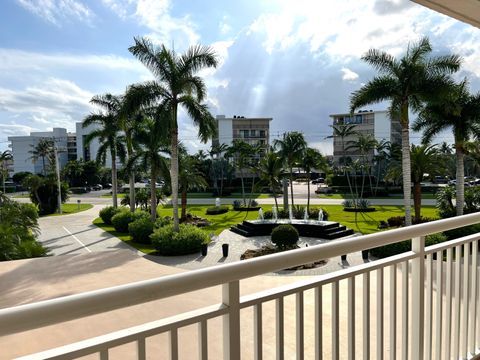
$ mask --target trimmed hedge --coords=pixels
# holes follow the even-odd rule
[[[128,224],[128,231],[133,241],[138,243],[147,244],[151,244],[150,236],[154,230],[154,223],[148,218],[142,217]]]
[[[383,258],[392,256],[406,252],[411,250],[411,240],[407,240],[405,241],[391,244],[371,249],[369,253],[378,258]],[[448,239],[446,235],[442,233],[437,233],[435,234],[427,235],[425,241],[425,246],[429,246],[447,241]]]
[[[112,225],[112,217],[122,210],[120,209],[122,208],[116,208],[112,206],[108,206],[100,210],[99,215],[104,223],[108,225]]]
[[[151,236],[150,236],[152,243],[160,255],[170,256],[183,255],[199,252],[202,244],[207,244],[211,241],[207,232],[198,228],[198,227],[192,225],[180,224],[179,227],[179,232],[175,232],[172,225],[167,225],[155,230]]]
[[[132,222],[138,219],[143,218],[149,218],[149,214],[144,211],[136,211],[133,213],[128,210],[128,208],[124,208],[112,217],[112,224],[116,231],[124,233],[128,233],[128,225]]]
[[[216,206],[207,208],[206,210],[206,214],[209,215],[214,215],[223,214],[229,211],[229,207],[225,205],[220,205],[222,206]]]
[[[281,249],[285,249],[290,248],[296,245],[299,239],[299,234],[297,229],[293,226],[289,224],[284,224],[278,226],[272,230],[271,239],[272,243],[274,243],[277,247]]]

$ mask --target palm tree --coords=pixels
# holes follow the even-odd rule
[[[346,148],[347,151],[353,149],[357,151],[360,156],[361,160],[362,181],[362,185],[360,194],[360,198],[364,198],[363,197],[365,182],[365,169],[367,170],[367,174],[369,177],[371,191],[373,194],[373,187],[371,179],[370,164],[370,159],[373,158],[373,150],[377,147],[378,143],[376,139],[372,135],[368,134],[369,135],[358,134],[357,139],[349,142],[349,144]]]
[[[307,175],[308,182],[307,183],[307,213],[309,212],[310,198],[310,187],[311,171],[314,169],[320,169],[326,167],[326,161],[318,150],[313,148],[307,147],[302,158],[300,163],[302,168],[303,168]]]
[[[246,205],[246,201],[244,183],[244,169],[248,166],[248,162],[250,158],[253,154],[253,150],[251,145],[239,139],[235,139],[232,144],[227,150],[228,156],[233,158],[236,168],[240,173],[242,191],[242,195],[243,205],[247,206]]]
[[[110,153],[111,160],[112,182],[112,199],[114,208],[118,206],[117,195],[117,171],[116,162],[119,157],[121,161],[125,161],[125,137],[119,134],[121,130],[119,118],[120,102],[119,97],[106,93],[108,94],[94,96],[90,102],[95,105],[103,109],[103,111],[98,113],[92,113],[85,118],[82,125],[85,128],[93,124],[99,126],[89,133],[86,137],[85,141],[88,145],[93,139],[98,138],[101,144],[98,149],[96,161],[104,165],[107,153]]]
[[[426,144],[417,146],[412,144],[411,149],[411,164],[412,168],[411,170],[413,186],[413,195],[415,216],[415,220],[419,221],[421,217],[421,183],[426,172],[432,175],[440,171],[438,164],[438,150],[436,145],[430,145]]]
[[[379,74],[357,91],[352,94],[350,109],[352,113],[357,109],[368,104],[390,101],[390,117],[399,116],[402,129],[402,161],[405,216],[405,225],[411,225],[411,175],[409,129],[409,110],[418,112],[423,101],[440,98],[452,83],[449,75],[459,69],[461,60],[458,56],[452,55],[427,58],[432,49],[428,39],[423,37],[419,42],[409,45],[406,53],[402,58],[398,59],[385,52],[374,49],[370,50],[361,58],[377,70]]]
[[[0,154],[0,159],[1,169],[0,169],[2,178],[3,190],[4,195],[6,192],[5,182],[8,175],[7,165],[7,161],[13,160],[13,156],[11,151],[10,150],[6,150],[1,153]]]
[[[156,218],[156,206],[157,202],[156,193],[156,183],[159,176],[168,177],[168,165],[166,156],[169,154],[167,135],[165,129],[166,121],[157,121],[147,117],[142,122],[142,126],[135,131],[133,135],[133,140],[140,146],[128,161],[127,168],[130,169],[138,163],[144,169],[150,169],[150,174],[151,218],[153,222]],[[167,112],[162,114],[157,114],[156,118],[169,117]]]
[[[260,161],[259,168],[259,174],[261,181],[267,184],[271,189],[274,197],[275,205],[278,211],[278,205],[276,193],[276,189],[280,186],[280,178],[283,168],[283,159],[275,152],[272,146]]]
[[[155,76],[156,80],[145,84],[146,88],[151,89],[151,94],[159,99],[161,107],[170,113],[170,118],[168,122],[168,128],[171,144],[171,180],[174,230],[179,231],[178,202],[178,177],[179,173],[178,162],[178,124],[177,115],[179,106],[183,107],[198,127],[200,141],[205,142],[216,133],[216,123],[207,106],[204,102],[206,95],[206,87],[203,79],[196,74],[203,68],[216,67],[218,63],[216,55],[211,48],[203,46],[192,46],[183,55],[178,55],[175,51],[167,49],[164,45],[159,47],[153,45],[147,38],[135,38],[135,44],[128,50],[143,63]]]
[[[195,189],[205,189],[208,185],[203,175],[199,169],[199,165],[198,162],[194,156],[189,155],[184,147],[180,146],[179,149],[179,190],[181,193],[181,219],[186,219],[187,197],[187,191]]]
[[[293,167],[300,161],[303,154],[307,146],[307,144],[302,133],[294,131],[295,132],[288,132],[283,134],[283,138],[280,140],[278,139],[274,141],[274,147],[279,149],[279,155],[284,161],[289,171],[291,198],[292,207],[294,206],[293,187]]]
[[[456,211],[457,215],[462,215],[464,206],[464,169],[465,143],[472,137],[480,138],[480,94],[474,95],[469,94],[467,82],[465,81],[450,88],[450,92],[439,101],[431,102],[427,104],[419,114],[419,116],[413,127],[414,131],[424,130],[422,139],[426,144],[436,135],[448,128],[452,128],[454,136],[454,142],[456,158]]]
[[[36,145],[32,145],[32,150],[28,153],[32,154],[31,158],[35,163],[40,157],[42,160],[42,175],[46,176],[46,168],[45,159],[51,159],[53,153],[54,143],[51,138],[41,138]]]

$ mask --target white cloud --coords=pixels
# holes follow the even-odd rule
[[[224,35],[229,33],[232,29],[232,26],[226,21],[228,21],[228,17],[226,16],[225,15],[219,25],[219,29],[220,33]]]
[[[351,70],[345,67],[341,69],[341,70],[343,74],[342,79],[348,81],[353,81],[357,79],[358,79],[359,75]]]
[[[4,134],[6,140],[6,137],[12,135],[12,136],[23,135],[29,135],[31,131],[37,131],[38,129],[26,125],[12,124],[0,124],[0,134]]]
[[[89,23],[93,19],[94,14],[90,8],[79,1],[73,0],[17,0],[17,3],[30,12],[57,26],[61,26],[61,22],[66,20],[70,21],[74,19]]]

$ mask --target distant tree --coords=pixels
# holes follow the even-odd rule
[[[427,57],[433,51],[428,38],[422,38],[418,43],[410,44],[404,56],[398,60],[386,52],[371,49],[361,58],[373,67],[380,73],[378,75],[352,94],[350,109],[352,113],[361,107],[369,104],[390,101],[390,113],[391,117],[399,116],[402,129],[402,158],[405,222],[406,226],[411,225],[411,176],[409,126],[409,111],[419,112],[422,102],[442,97],[445,92],[453,83],[449,75],[459,69],[461,60],[458,56],[452,55],[433,57]]]
[[[12,176],[12,180],[17,184],[22,184],[24,179],[28,176],[33,174],[30,172],[26,171],[24,172],[18,172],[16,173]]]
[[[0,153],[0,174],[2,178],[3,189],[3,193],[6,193],[5,181],[8,176],[7,161],[13,160],[13,156],[10,150],[6,150]]]
[[[283,159],[275,152],[273,147],[271,147],[260,161],[259,168],[259,174],[261,182],[265,183],[269,186],[272,191],[274,198],[276,208],[278,209],[278,205],[276,193],[276,189],[280,187],[280,179],[283,168]]]
[[[313,148],[307,147],[301,160],[300,164],[302,168],[303,168],[307,175],[308,182],[307,183],[307,212],[309,212],[310,198],[310,187],[311,173],[313,169],[325,169],[327,165],[326,166],[326,161],[319,151]]]
[[[244,171],[248,166],[250,157],[253,156],[253,151],[252,146],[244,141],[236,139],[232,144],[227,150],[228,156],[232,158],[235,164],[235,168],[239,171],[241,180],[242,195],[243,205],[246,206],[246,200],[244,178]]]
[[[199,164],[197,160],[194,156],[188,154],[184,146],[179,146],[179,190],[181,194],[181,219],[186,219],[187,195],[188,191],[195,189],[205,189],[208,185],[204,177],[204,175],[199,169]]]
[[[46,164],[46,160],[51,161],[54,150],[54,143],[53,139],[49,138],[41,138],[36,145],[31,145],[32,149],[28,152],[33,155],[30,157],[34,163],[39,160],[38,159],[42,158],[42,175],[46,176],[47,174]]]

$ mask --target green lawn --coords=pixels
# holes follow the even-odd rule
[[[30,198],[30,195],[15,195],[17,196],[13,196],[13,198]]]
[[[104,223],[100,217],[98,217],[92,222],[98,227],[123,241],[129,245],[142,252],[148,254],[153,253],[156,251],[152,245],[144,244],[140,244],[132,241],[129,234],[121,233],[116,231],[112,225],[108,225]]]
[[[316,194],[317,199],[318,198],[327,199],[348,199],[352,197],[348,194]],[[371,198],[373,199],[403,199],[403,195],[401,194],[393,194],[395,195],[385,196],[377,196]],[[431,193],[426,193],[422,194],[422,199],[436,199],[435,195]]]
[[[117,198],[125,198],[126,194],[122,193],[118,194],[117,193]],[[112,198],[112,195],[102,195],[99,197],[104,198]]]
[[[84,211],[92,208],[94,206],[91,204],[80,204],[80,207],[78,207],[78,204],[62,204],[62,214],[57,213],[46,215],[44,216],[58,216],[72,214]]]

